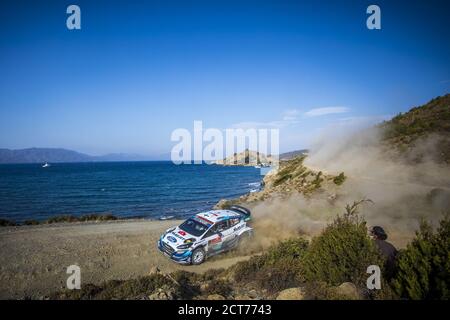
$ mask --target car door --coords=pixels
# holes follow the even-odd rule
[[[207,243],[207,254],[210,255],[221,250],[222,250],[223,241],[223,235],[220,230],[224,230],[226,227],[226,221],[224,225],[224,221],[220,221],[209,230],[203,238]]]

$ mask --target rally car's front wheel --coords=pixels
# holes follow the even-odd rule
[[[192,253],[191,262],[193,265],[197,265],[203,263],[206,257],[206,254],[203,248],[196,248]]]

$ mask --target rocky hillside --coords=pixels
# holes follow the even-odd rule
[[[384,122],[377,126],[382,134],[381,141],[377,142],[377,147],[381,147],[392,159],[399,158],[415,163],[420,162],[426,159],[431,159],[435,162],[450,164],[450,93],[444,96],[435,98],[423,106],[413,108],[409,111],[398,115],[392,119]],[[329,201],[333,201],[339,192],[339,188],[346,180],[345,172],[341,172],[337,175],[332,175],[319,171],[315,171],[303,165],[306,154],[302,154],[285,161],[281,160],[279,170],[273,170],[263,178],[263,191],[251,193],[234,200],[221,200],[216,207],[223,208],[234,203],[250,203],[258,201],[263,201],[272,197],[286,197],[295,191],[307,196],[315,192],[322,192]]]
[[[450,93],[433,99],[426,104],[418,107],[412,108],[409,112],[399,114],[390,120],[382,123],[378,126],[383,131],[382,141],[388,149],[393,149],[402,155],[406,155],[411,160],[415,162],[420,162],[429,153],[431,148],[435,151],[433,155],[433,159],[440,163],[450,163]],[[415,152],[412,153],[413,148]]]
[[[218,209],[227,207],[233,204],[247,204],[266,200],[275,197],[279,197],[284,198],[296,192],[300,193],[306,196],[310,195],[314,192],[324,192],[329,201],[333,201],[336,196],[338,188],[345,182],[346,178],[344,171],[338,175],[325,174],[321,171],[313,171],[302,164],[306,156],[303,155],[287,161],[281,161],[279,169],[270,171],[263,179],[263,187],[261,191],[244,195],[237,199],[227,200],[221,200],[216,206]]]
[[[233,155],[225,158],[221,160],[216,161],[215,164],[219,165],[234,166],[232,165],[247,166],[253,166],[258,165],[265,164],[269,165],[275,162],[275,158],[269,155],[264,154],[259,152],[246,149],[246,150],[240,153],[236,153]]]

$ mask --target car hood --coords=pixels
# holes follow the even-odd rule
[[[199,239],[199,238],[192,235],[182,230],[178,227],[175,228],[175,229],[171,231],[166,233],[163,238],[163,241],[173,247],[176,247],[180,245],[188,243],[189,240],[193,242],[194,242]]]

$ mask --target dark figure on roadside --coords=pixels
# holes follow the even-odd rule
[[[375,243],[386,260],[386,271],[389,278],[391,276],[394,268],[395,262],[396,257],[398,252],[396,248],[390,243],[386,241],[388,237],[386,233],[382,227],[378,226],[374,226],[370,231],[371,236]]]

